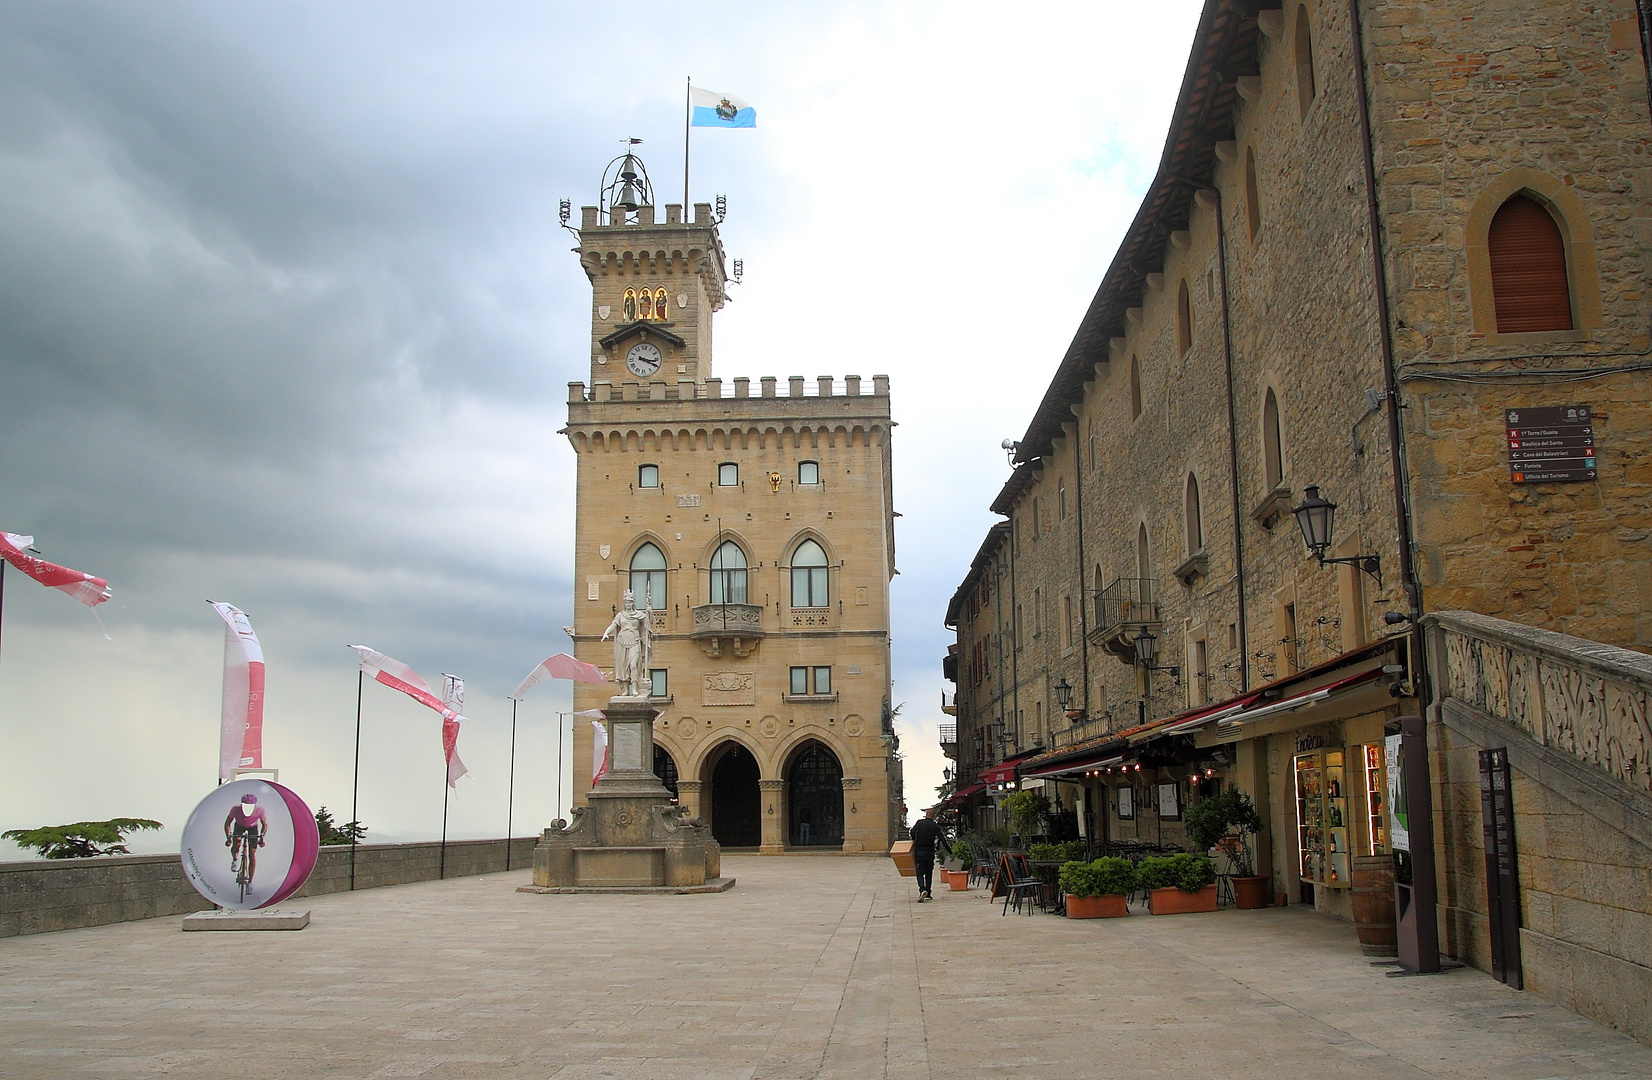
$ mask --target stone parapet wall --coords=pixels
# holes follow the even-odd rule
[[[1525,988],[1652,1043],[1652,786],[1648,785],[1647,756],[1652,743],[1645,704],[1652,689],[1652,659],[1630,651],[1471,613],[1449,612],[1427,616],[1431,666],[1438,674],[1430,747],[1436,777],[1442,948],[1461,960],[1490,969],[1490,942],[1478,751],[1506,746],[1510,763],[1520,895],[1520,936]]]
[[[175,853],[0,863],[0,938],[181,914],[212,908],[187,882]],[[436,879],[443,861],[439,842],[359,845],[356,850],[355,886],[357,890]],[[446,845],[445,877],[457,877],[504,871],[506,860],[505,839],[452,841]],[[311,877],[294,899],[350,890],[350,848],[323,847]],[[521,837],[511,841],[510,868],[530,868],[537,837]]]

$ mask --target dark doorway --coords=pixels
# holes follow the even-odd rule
[[[725,847],[758,847],[761,842],[761,803],[759,789],[759,768],[752,754],[739,744],[730,744],[717,760],[712,773],[711,824],[714,838]]]
[[[821,743],[811,740],[793,757],[786,776],[789,835],[788,842],[795,846],[823,846],[842,847],[844,829],[842,768],[835,754]]]
[[[669,752],[656,743],[654,747],[654,756],[653,769],[654,773],[671,794],[674,799],[678,797],[678,782],[679,776],[676,764]]]

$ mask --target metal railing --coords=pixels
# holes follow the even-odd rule
[[[1159,619],[1155,582],[1151,579],[1133,578],[1118,578],[1098,593],[1093,594],[1095,609],[1095,624],[1101,637],[1108,638],[1115,636],[1126,627],[1157,624]]]

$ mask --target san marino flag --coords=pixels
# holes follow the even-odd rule
[[[739,98],[694,86],[691,90],[692,111],[691,122],[693,126],[732,128],[755,128],[755,109]]]

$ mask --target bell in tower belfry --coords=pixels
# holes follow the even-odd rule
[[[612,161],[604,172],[600,206],[611,224],[623,223],[627,215],[635,214],[641,207],[654,205],[654,196],[646,169],[632,149],[643,141],[636,138],[628,138],[626,152]]]
[[[592,284],[591,393],[606,401],[611,393],[622,399],[692,399],[712,373],[712,319],[728,300],[726,262],[719,234],[722,217],[709,203],[657,205],[646,167],[635,150],[641,140],[632,137],[603,170],[597,205],[581,207],[579,260]]]

